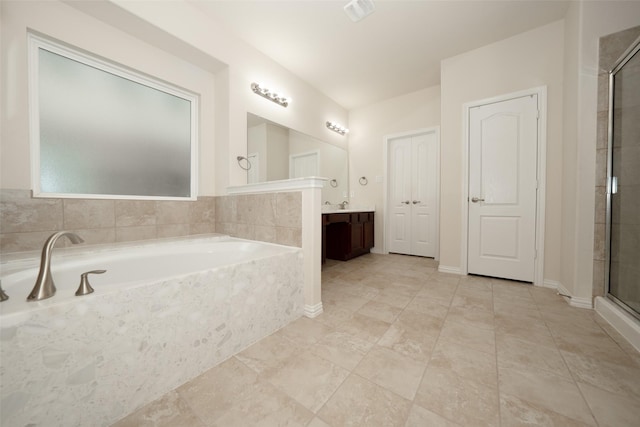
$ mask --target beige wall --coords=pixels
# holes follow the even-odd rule
[[[440,86],[435,86],[391,99],[369,106],[349,111],[349,172],[350,190],[353,195],[350,205],[376,206],[375,224],[375,252],[381,252],[384,244],[383,239],[384,218],[383,213],[383,183],[375,181],[377,176],[382,177],[386,174],[383,162],[383,144],[385,136],[408,131],[438,126],[440,122]],[[362,175],[368,179],[368,183],[365,187],[359,184],[359,179]]]
[[[441,252],[440,265],[452,269],[461,269],[461,252],[464,167],[462,163],[463,125],[463,104],[474,101],[541,86],[547,86],[547,146],[545,258],[544,279],[558,281],[560,274],[560,247],[562,152],[562,103],[563,21],[559,21],[484,47],[441,61],[441,209],[440,213],[441,227],[440,242]]]

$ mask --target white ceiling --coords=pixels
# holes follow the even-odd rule
[[[309,83],[347,109],[359,107],[435,85],[440,84],[440,60],[447,58],[563,18],[568,6],[566,1],[542,0],[447,0],[443,1],[421,0],[375,0],[376,11],[358,23],[353,23],[342,10],[349,0],[230,1],[192,0],[194,5],[208,15],[228,26],[229,30]]]

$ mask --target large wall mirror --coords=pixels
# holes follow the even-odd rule
[[[247,183],[266,182],[294,178],[317,176],[324,177],[329,179],[322,191],[322,202],[336,204],[348,198],[348,159],[346,150],[336,146],[301,133],[248,112],[247,117],[247,156],[248,160]]]

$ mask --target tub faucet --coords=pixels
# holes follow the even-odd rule
[[[31,292],[27,298],[27,301],[37,301],[51,297],[55,294],[56,289],[51,272],[51,255],[54,245],[60,237],[65,236],[74,244],[81,243],[85,241],[75,233],[65,231],[61,231],[51,235],[45,242],[42,251],[40,267],[39,273],[35,284]]]
[[[343,210],[346,209],[346,205],[350,204],[349,203],[349,202],[345,200],[346,201],[344,201],[340,203],[339,202],[340,208],[341,209]]]

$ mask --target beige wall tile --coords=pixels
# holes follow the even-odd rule
[[[216,198],[212,197],[201,197],[196,201],[190,204],[189,223],[215,223],[216,217]]]
[[[276,205],[275,194],[258,194],[254,195],[243,195],[238,197],[237,202],[237,221],[241,223],[259,225],[275,225]]]
[[[233,223],[237,222],[237,202],[238,196],[221,196],[215,198],[215,221],[222,223]]]
[[[115,227],[115,200],[98,200],[76,199],[63,199],[64,227],[66,229],[82,229]]]
[[[158,238],[164,238],[175,237],[186,236],[190,234],[190,228],[189,224],[162,224],[156,226]]]
[[[188,224],[190,217],[190,204],[193,202],[181,201],[156,201],[156,224]]]
[[[0,234],[0,250],[2,253],[6,253],[30,251],[34,251],[41,250],[45,241],[53,233],[50,231],[35,231],[37,232],[14,233]]]
[[[40,231],[56,231],[62,229],[63,219],[63,207],[61,199],[34,199],[30,197],[30,192],[21,190],[2,190],[0,193],[0,230],[4,233],[14,233]]]
[[[256,225],[254,228],[255,240],[267,242],[272,243],[277,243],[276,232],[276,226],[262,226]]]
[[[156,226],[134,226],[132,227],[120,227],[116,228],[116,242],[134,241],[153,239],[157,237]]]
[[[71,230],[80,236],[84,241],[83,245],[103,244],[108,243],[115,243],[115,228],[97,228],[95,229],[83,229]],[[63,239],[67,247],[73,245],[65,239]]]
[[[237,223],[216,223],[215,227],[215,231],[216,233],[225,234],[233,236],[235,236],[237,231]]]
[[[280,227],[276,227],[276,242],[283,245],[293,246],[298,247],[302,247],[302,234],[301,229],[297,228]]]
[[[277,193],[276,198],[276,225],[283,227],[301,227],[302,225],[301,215],[302,209],[302,192],[289,192],[287,193]]]
[[[139,226],[152,225],[156,224],[156,201],[136,200],[115,200],[115,222],[117,227]]]
[[[189,224],[189,234],[192,235],[203,234],[207,234],[214,233],[216,228],[215,223],[211,222],[212,223],[206,222],[208,223],[193,223]]]
[[[241,223],[237,224],[236,232],[236,236],[239,238],[254,240],[255,238],[255,226],[251,224],[244,224]]]

